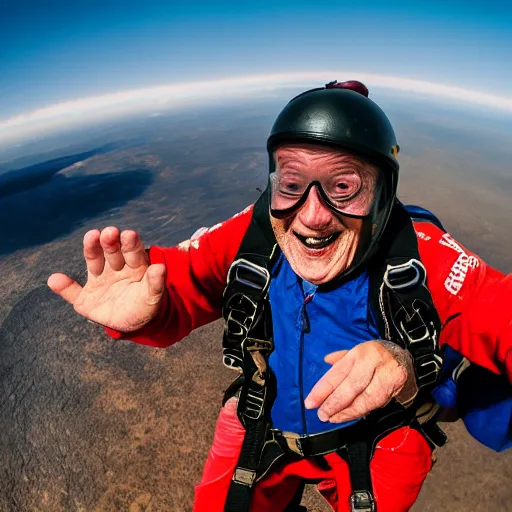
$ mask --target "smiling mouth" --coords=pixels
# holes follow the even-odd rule
[[[306,237],[295,232],[293,233],[299,240],[303,245],[310,249],[322,249],[332,244],[339,237],[341,233],[339,232],[334,233],[326,237]]]

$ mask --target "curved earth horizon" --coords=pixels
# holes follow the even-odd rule
[[[233,77],[195,82],[176,83],[125,91],[78,99],[39,108],[31,112],[22,113],[0,121],[0,145],[20,141],[25,137],[30,137],[49,130],[56,131],[78,126],[86,122],[94,122],[153,109],[164,110],[186,107],[192,105],[204,105],[214,100],[227,101],[246,99],[255,94],[260,97],[287,89],[313,88],[335,79],[339,80],[356,79],[367,84],[372,92],[375,88],[401,95],[422,95],[426,98],[433,98],[436,102],[445,101],[458,102],[470,107],[480,107],[489,108],[498,112],[512,114],[512,97],[502,96],[469,88],[403,77],[379,75],[361,72],[336,70],[338,71],[317,71]]]

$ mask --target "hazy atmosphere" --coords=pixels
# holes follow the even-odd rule
[[[194,484],[198,484],[224,391],[234,375],[221,364],[221,322],[200,329],[169,349],[155,349],[108,338],[100,327],[85,320],[45,285],[50,273],[66,272],[83,284],[85,276],[81,239],[87,230],[111,225],[138,230],[145,245],[172,246],[190,237],[196,229],[223,221],[255,201],[267,182],[266,138],[277,114],[296,93],[335,80],[361,80],[392,121],[400,146],[400,200],[432,209],[454,237],[501,272],[512,273],[510,222],[512,215],[512,89],[512,9],[501,2],[404,2],[352,4],[294,2],[241,4],[226,2],[148,2],[22,2],[0,7],[0,359],[0,458],[0,511],[191,511]],[[512,457],[510,451],[498,454],[474,441],[459,422],[445,425],[451,442],[437,452],[437,464],[427,479],[414,512],[512,510]],[[328,511],[312,487],[304,498],[310,512]]]

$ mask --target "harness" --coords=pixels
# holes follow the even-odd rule
[[[377,313],[377,326],[384,339],[392,341],[411,352],[419,391],[412,404],[405,407],[394,401],[351,426],[313,435],[300,435],[272,429],[270,413],[276,394],[276,379],[268,363],[269,354],[273,351],[272,317],[268,293],[272,269],[279,252],[270,221],[268,197],[264,192],[255,205],[251,222],[235,259],[229,270],[223,305],[225,324],[223,343],[223,361],[226,366],[237,371],[239,375],[226,391],[224,401],[233,396],[238,395],[238,416],[246,431],[242,448],[229,490],[224,512],[249,512],[253,486],[278,464],[304,457],[315,458],[319,464],[327,464],[322,455],[335,452],[348,461],[352,491],[350,502],[352,512],[376,512],[376,506],[372,491],[369,465],[377,442],[388,433],[405,425],[420,429],[431,445],[443,446],[447,438],[435,423],[436,408],[430,396],[441,370],[442,358],[438,341],[441,323],[426,284],[427,275],[419,255],[416,236],[410,215],[403,205],[397,201],[377,253],[371,258],[369,305]]]

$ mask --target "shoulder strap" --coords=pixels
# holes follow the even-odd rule
[[[437,381],[441,369],[442,359],[439,344],[439,337],[441,322],[427,286],[427,274],[419,254],[417,238],[410,215],[401,203],[397,202],[392,214],[381,249],[380,257],[375,258],[370,277],[370,303],[375,311],[381,311],[380,328],[386,338],[397,343],[408,350],[413,356],[418,386],[422,390],[432,389]]]
[[[248,331],[255,327],[263,317],[267,317],[264,323],[271,321],[269,304],[264,305],[266,300],[270,283],[270,274],[277,252],[277,245],[270,221],[268,199],[267,194],[263,193],[255,204],[251,221],[234,261],[228,272],[227,283],[223,297],[223,316],[226,322],[223,344],[223,361],[226,366],[239,371],[243,371],[243,366],[241,349],[243,341],[248,335]],[[271,327],[260,325],[260,337],[272,337]]]
[[[250,225],[235,259],[229,270],[227,284],[224,294],[223,315],[226,321],[223,343],[223,359],[225,365],[240,372],[239,383],[238,416],[246,431],[238,462],[233,475],[224,510],[226,512],[248,512],[250,507],[252,491],[268,431],[271,425],[270,413],[276,394],[275,376],[268,364],[268,357],[273,350],[272,319],[268,295],[271,268],[276,250],[276,244],[269,218],[267,194],[263,194],[255,205]]]
[[[274,253],[277,244],[270,220],[268,196],[266,190],[260,197],[254,205],[252,218],[248,229],[243,239],[236,258],[246,258],[256,263],[261,262],[263,266],[268,267],[270,260]]]

